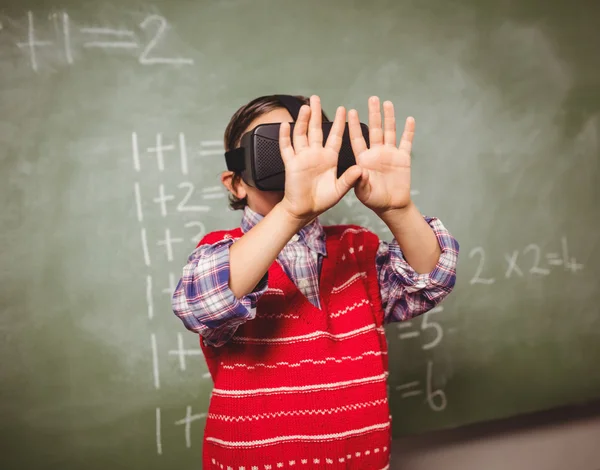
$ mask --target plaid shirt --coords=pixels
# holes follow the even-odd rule
[[[205,343],[215,346],[222,346],[232,337],[239,325],[255,317],[257,302],[268,286],[268,276],[264,277],[252,292],[240,299],[236,298],[229,288],[229,248],[233,240],[225,239],[211,245],[200,245],[191,254],[172,298],[173,311],[183,322],[186,328],[203,336]],[[436,267],[431,273],[417,274],[404,258],[397,242],[380,241],[375,261],[386,322],[406,320],[428,311],[448,295],[454,286],[459,246],[457,242],[437,218],[425,218],[436,235],[441,250],[441,254]],[[319,307],[319,275],[323,257],[327,256],[324,229],[316,218],[312,223],[302,228],[281,251],[277,259],[288,276],[313,305]],[[261,216],[246,206],[240,228],[245,233],[261,220]]]

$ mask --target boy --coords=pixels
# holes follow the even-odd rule
[[[328,140],[323,146],[322,115],[319,97],[313,96],[299,111],[292,139],[289,124],[292,117],[275,95],[258,98],[236,112],[224,133],[227,151],[238,146],[242,134],[263,123],[280,123],[280,148],[286,171],[284,192],[262,192],[248,185],[232,171],[222,173],[222,181],[232,195],[232,207],[245,209],[240,229],[209,233],[191,255],[173,297],[173,308],[187,328],[198,334],[214,384],[204,436],[203,463],[204,470],[346,469],[377,470],[388,468],[390,448],[390,418],[386,392],[387,346],[383,325],[387,322],[409,319],[434,307],[453,289],[459,245],[436,218],[424,219],[410,199],[410,155],[415,121],[408,117],[399,147],[397,147],[393,104],[385,101],[383,128],[378,97],[369,98],[369,149],[365,143],[356,110],[348,113],[348,124],[356,163],[337,179],[337,160],[346,119],[345,108],[338,108]],[[394,242],[381,242],[376,235],[358,226],[321,226],[317,216],[333,206],[353,187],[359,200],[376,213],[391,230]]]

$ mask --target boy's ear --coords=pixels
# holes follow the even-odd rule
[[[231,193],[238,199],[242,200],[248,195],[244,187],[244,186],[241,182],[241,178],[232,171],[224,171],[221,175],[221,179],[222,183],[227,189]]]

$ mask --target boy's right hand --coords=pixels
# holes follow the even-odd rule
[[[322,213],[339,202],[342,198],[355,184],[362,174],[362,170],[356,165],[349,168],[337,179],[338,158],[346,120],[346,111],[342,106],[337,109],[333,124],[325,146],[323,146],[322,115],[319,96],[311,96],[310,107],[306,105],[302,106],[294,128],[293,145],[290,136],[290,125],[286,122],[281,124],[279,137],[280,149],[285,168],[285,190],[284,197],[280,204],[294,218],[308,221]]]

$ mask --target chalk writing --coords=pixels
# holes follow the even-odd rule
[[[523,278],[527,275],[538,276],[549,276],[552,272],[552,267],[562,266],[565,272],[572,273],[576,273],[584,268],[584,265],[578,262],[575,257],[572,257],[569,251],[568,241],[566,236],[561,236],[561,253],[551,252],[544,254],[540,246],[535,243],[528,244],[525,248],[512,250],[503,254],[505,264],[504,279],[519,278]],[[469,254],[469,258],[475,258],[479,260],[473,276],[470,280],[470,284],[484,284],[489,285],[495,283],[496,279],[492,277],[484,277],[484,273],[486,262],[486,254],[483,247],[474,247]]]
[[[165,194],[164,184],[160,183],[158,190],[158,196],[153,199],[154,202],[160,205],[161,215],[165,218],[167,215],[167,207],[166,203],[175,199],[175,196],[171,194]]]
[[[162,289],[162,294],[166,294],[170,297],[173,293],[176,287],[175,278],[175,274],[171,272],[169,272],[168,276],[169,282],[168,286],[166,288]]]
[[[48,19],[56,37],[56,41],[38,39],[38,28],[32,11],[27,11],[27,40],[16,42],[16,46],[26,51],[28,56],[31,69],[35,72],[39,72],[40,66],[39,58],[41,48],[47,48],[51,46],[61,47],[63,51],[62,58],[64,65],[71,66],[74,62],[74,47],[79,46],[86,51],[99,50],[106,52],[134,51],[138,63],[147,66],[189,66],[194,64],[194,59],[186,57],[164,57],[157,54],[158,49],[164,50],[167,46],[167,33],[171,26],[165,17],[155,14],[147,15],[137,26],[138,30],[131,29],[115,28],[108,26],[80,26],[74,25],[67,11],[55,12],[49,15]],[[139,39],[139,34],[148,38],[146,43]],[[51,64],[56,67],[56,57],[52,56],[55,62]],[[44,58],[49,61],[49,57]]]
[[[52,45],[53,43],[49,41],[38,41],[36,38],[33,14],[30,10],[27,14],[28,22],[28,27],[27,42],[18,42],[17,45],[20,48],[25,48],[28,50],[31,67],[36,73],[38,71],[38,67],[37,54],[36,47],[43,47]]]
[[[429,342],[425,343],[420,347],[424,350],[428,350],[434,348],[440,344],[444,335],[444,330],[440,324],[431,320],[431,317],[437,313],[443,312],[443,306],[437,306],[420,316],[420,331],[409,331],[413,326],[414,321],[405,321],[397,323],[396,328],[401,332],[397,335],[400,340],[404,340],[416,338],[423,334],[433,338]]]
[[[134,191],[136,207],[136,212],[139,223],[143,221],[143,215],[141,198],[141,194],[139,182],[135,182],[134,185]]]
[[[156,389],[160,389],[160,376],[158,360],[158,355],[156,335],[153,332],[151,335],[151,349],[152,355],[153,377],[154,385]]]
[[[139,45],[135,39],[135,35],[134,31],[124,30],[118,30],[107,28],[86,27],[78,29],[81,33],[94,36],[94,39],[83,43],[83,48],[116,49],[135,49],[139,47]],[[112,35],[117,40],[111,40]]]
[[[163,145],[162,140],[162,134],[157,132],[156,137],[156,146],[147,148],[147,152],[156,154],[156,158],[158,167],[158,170],[162,172],[165,168],[164,163],[164,152],[173,150],[175,148],[174,145]]]
[[[207,200],[212,199],[218,199],[223,198],[226,196],[226,192],[224,188],[221,186],[214,186],[212,187],[208,187],[203,189],[202,192],[202,198]]]
[[[191,448],[191,424],[196,421],[201,420],[206,418],[207,413],[202,413],[192,414],[192,407],[187,405],[186,410],[186,414],[184,418],[179,420],[174,423],[178,426],[183,425],[184,427],[184,433],[186,445],[187,448]]]
[[[181,243],[184,241],[183,238],[174,238],[171,236],[171,232],[169,228],[165,228],[165,235],[164,239],[157,241],[157,246],[164,246],[166,250],[167,258],[168,262],[173,261],[173,243]]]
[[[150,266],[151,264],[148,246],[147,238],[146,229],[142,227],[141,230],[141,241],[144,259],[145,264],[146,266]]]
[[[178,132],[176,143],[170,142],[165,142],[162,133],[156,133],[154,137],[154,144],[145,148],[146,155],[156,160],[156,166],[160,172],[164,172],[168,165],[174,162],[168,158],[170,152],[177,150],[179,153],[179,164],[182,175],[187,175],[189,171],[188,150],[186,142],[186,135],[182,132]],[[139,140],[137,132],[133,132],[131,141],[133,164],[135,170],[139,172],[142,164],[139,144]]]
[[[446,408],[447,404],[447,399],[445,393],[442,389],[433,389],[433,362],[428,360],[427,365],[427,382],[426,386],[427,392],[427,402],[429,406],[432,410],[437,412],[442,411]]]
[[[173,64],[194,65],[194,60],[187,58],[175,58],[151,57],[151,55],[158,44],[162,39],[168,27],[168,23],[164,17],[157,15],[150,15],[141,22],[139,26],[143,29],[149,29],[153,22],[156,26],[156,30],[154,35],[144,49],[139,57],[139,62],[142,64]]]
[[[198,221],[192,221],[187,223],[183,226],[186,228],[195,227],[199,229],[199,231],[195,235],[190,238],[190,240],[193,244],[197,244],[205,235],[206,231],[205,227],[203,223]]]
[[[424,393],[426,398],[425,401],[431,410],[438,412],[443,411],[447,406],[447,400],[445,392],[439,388],[435,389],[433,382],[433,361],[429,360],[427,363],[427,367],[425,381],[425,391],[421,386],[421,381],[413,381],[402,384],[395,387],[395,391],[400,393],[401,399],[405,399],[423,395]]]
[[[154,316],[153,293],[152,276],[147,274],[146,281],[146,294],[147,308],[147,312],[149,320],[152,320]]]
[[[201,156],[201,157],[217,155],[223,155],[224,153],[223,143],[220,141],[213,140],[209,141],[200,141],[200,148],[197,152],[197,155]]]
[[[188,205],[189,202],[193,195],[195,191],[195,187],[193,183],[189,182],[183,182],[178,185],[178,189],[186,189],[185,195],[183,197],[177,207],[178,212],[206,212],[210,211],[210,206],[200,205]]]
[[[156,432],[156,445],[157,453],[158,455],[162,455],[162,447],[161,424],[161,410],[158,406],[156,409],[155,416],[156,428],[155,426]]]
[[[183,344],[183,336],[181,333],[177,333],[177,349],[173,350],[169,350],[168,354],[178,356],[180,369],[182,371],[186,371],[186,357],[191,356],[203,356],[203,352],[200,348],[186,349]]]
[[[479,256],[479,263],[477,267],[475,275],[470,279],[470,284],[481,284],[490,285],[495,283],[495,278],[482,278],[483,267],[485,263],[485,250],[481,247],[474,247],[469,253],[469,258]]]

